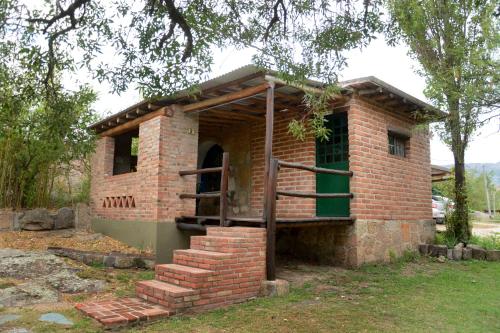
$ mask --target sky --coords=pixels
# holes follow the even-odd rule
[[[413,96],[428,102],[423,93],[425,86],[425,80],[414,72],[418,64],[408,56],[406,47],[401,46],[395,47],[388,47],[383,39],[377,39],[364,49],[359,49],[346,53],[348,66],[339,75],[339,80],[345,80],[367,76],[374,76],[400,89]],[[465,157],[466,163],[495,163],[500,162],[500,119],[497,118],[480,129],[470,143]],[[106,84],[97,84],[92,84],[100,97],[95,106],[102,113],[115,113],[141,100],[139,93],[133,89],[119,95],[109,93],[110,89]],[[216,52],[212,75],[209,77],[215,77],[250,63],[252,54],[249,50],[224,49]],[[431,164],[448,165],[453,164],[453,156],[451,152],[435,133],[431,140]]]

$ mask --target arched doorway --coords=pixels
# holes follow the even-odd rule
[[[201,175],[198,188],[198,193],[215,192],[220,190],[221,174],[217,172],[215,173],[206,173]],[[222,166],[223,150],[221,146],[215,143],[207,152],[200,168],[209,168]],[[219,211],[219,200],[216,198],[206,198],[197,200],[197,215],[217,215]]]

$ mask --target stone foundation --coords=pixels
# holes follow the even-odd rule
[[[293,257],[322,264],[330,264],[351,267],[355,267],[365,263],[376,262],[387,262],[393,257],[399,257],[407,250],[417,250],[420,243],[427,243],[434,240],[435,232],[435,225],[434,220],[409,221],[375,220],[356,220],[353,225],[345,226],[329,226],[313,228],[282,229],[278,231],[277,240],[277,252],[282,255]]]
[[[408,221],[385,220],[357,220],[354,225],[356,236],[356,265],[366,263],[382,261],[386,262],[390,260],[392,256],[399,257],[407,250],[416,251],[420,243],[427,243],[433,241],[435,236],[435,222],[432,220]],[[354,262],[353,258],[348,259]]]

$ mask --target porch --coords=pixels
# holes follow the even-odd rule
[[[302,142],[295,139],[288,132],[288,124],[293,118],[308,117],[308,113],[303,104],[304,91],[319,93],[319,87],[292,87],[268,75],[251,76],[204,90],[198,101],[187,101],[176,106],[177,110],[198,117],[198,148],[197,169],[179,171],[179,177],[196,179],[196,187],[178,194],[180,199],[196,202],[195,214],[177,216],[175,220],[178,229],[204,231],[211,226],[229,227],[234,226],[258,227],[267,229],[267,275],[269,280],[274,280],[274,262],[277,229],[323,226],[345,226],[353,223],[356,219],[350,215],[349,202],[353,195],[349,190],[349,179],[353,174],[348,169],[348,154],[347,109],[344,105],[349,94],[336,96],[332,103],[331,138],[325,142],[320,142],[310,135]],[[336,211],[330,207],[344,207]],[[336,183],[343,184],[339,188]]]
[[[301,86],[293,86],[276,78],[272,73],[249,66],[203,83],[196,94],[187,91],[153,102],[145,100],[93,126],[102,138],[99,153],[103,157],[93,178],[93,197],[97,200],[93,210],[99,217],[119,221],[137,218],[139,223],[151,221],[176,223],[158,223],[163,227],[185,230],[206,230],[210,225],[268,228],[269,251],[273,250],[277,230],[318,230],[318,237],[336,238],[328,243],[326,256],[343,265],[356,265],[373,256],[368,245],[357,251],[359,232],[367,244],[377,240],[376,234],[385,235],[385,221],[393,221],[395,234],[404,233],[403,242],[398,242],[398,238],[388,240],[401,248],[417,241],[406,234],[418,234],[403,221],[410,219],[418,220],[418,226],[427,218],[427,170],[412,167],[424,162],[428,150],[425,133],[412,135],[408,129],[417,121],[415,111],[426,106],[400,91],[374,78],[365,78],[345,84],[346,88],[332,98],[328,117],[332,132],[329,140],[323,142],[308,134],[302,143],[287,133],[290,119],[308,119],[309,113],[303,104],[304,93],[321,93],[322,84],[311,80]],[[106,204],[119,191],[129,196],[133,204],[128,207]],[[130,143],[138,134],[138,155],[129,157],[131,149],[121,150],[116,144],[123,142]],[[418,185],[405,192],[409,179],[419,179]],[[171,246],[186,247],[173,239],[169,239]],[[186,236],[169,229],[169,235]],[[367,224],[376,232],[367,233]],[[116,171],[129,170],[128,175]],[[415,197],[421,202],[415,207]],[[395,195],[400,188],[404,194]],[[411,209],[410,217],[404,210]]]

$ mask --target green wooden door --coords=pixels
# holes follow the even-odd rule
[[[348,155],[348,139],[347,112],[342,113],[334,114],[325,117],[329,121],[325,124],[331,131],[330,135],[328,140],[316,140],[316,163],[317,167],[342,170],[349,170]],[[349,177],[343,176],[317,173],[316,180],[316,189],[317,193],[349,193]],[[317,216],[336,216],[345,217],[350,215],[349,198],[334,198],[332,199],[317,199],[316,206],[316,212]]]

